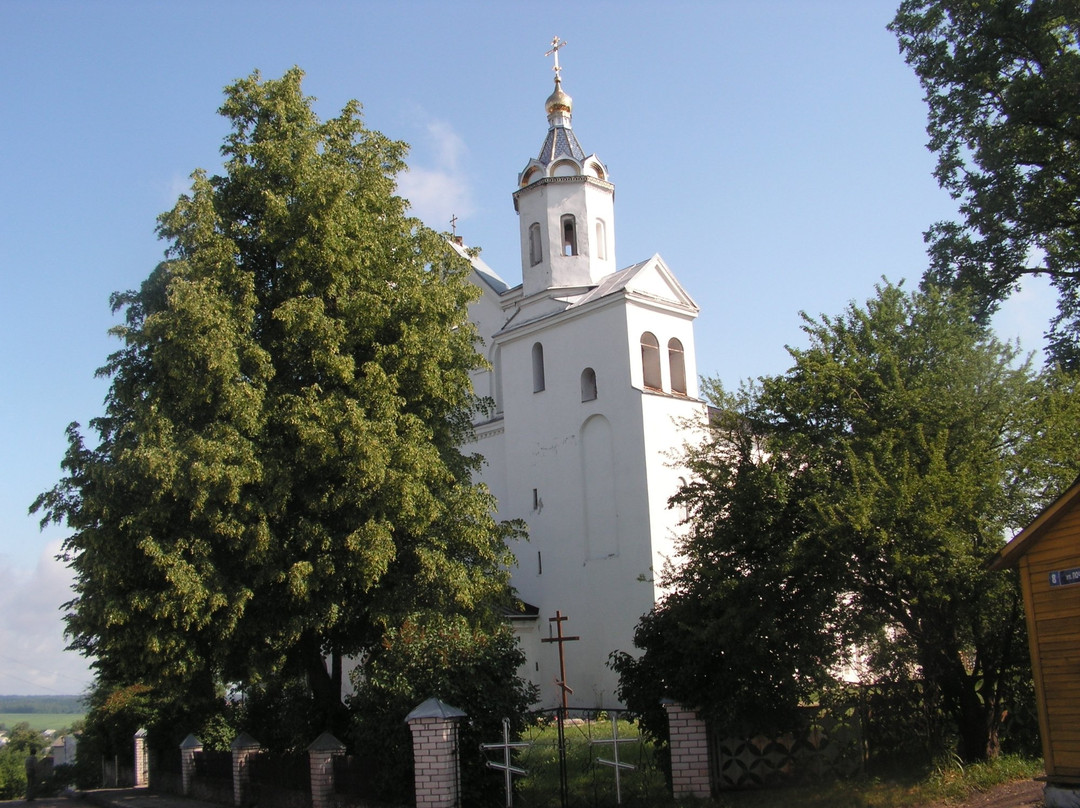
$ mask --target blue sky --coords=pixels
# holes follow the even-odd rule
[[[52,559],[65,530],[54,525],[40,532],[26,506],[58,479],[68,422],[86,423],[99,412],[107,383],[94,375],[111,351],[109,294],[137,286],[161,258],[165,245],[154,236],[155,216],[172,206],[195,167],[218,171],[225,123],[216,113],[224,85],[257,69],[272,78],[299,64],[322,117],[333,116],[350,97],[363,102],[367,125],[413,145],[402,187],[416,214],[440,230],[456,215],[459,233],[510,283],[520,282],[517,223],[511,199],[518,171],[538,152],[547,128],[543,104],[552,87],[551,59],[543,57],[554,34],[569,43],[561,53],[564,89],[574,97],[574,129],[584,148],[606,162],[616,187],[616,256],[623,267],[659,252],[703,310],[695,328],[700,372],[735,387],[743,379],[783,372],[789,365],[785,345],[803,345],[798,312],[838,314],[850,300],[864,301],[881,279],[917,281],[927,263],[921,232],[956,208],[933,180],[921,90],[886,27],[896,8],[891,0],[776,0],[696,2],[426,2],[79,2],[0,0],[0,177],[0,378],[0,693],[80,693],[89,680],[84,661],[63,649],[59,604],[68,598],[66,571]],[[999,333],[1035,350],[1053,302],[1044,287],[1033,283],[998,318]]]

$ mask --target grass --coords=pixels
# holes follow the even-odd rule
[[[718,808],[770,808],[781,802],[788,808],[919,808],[938,802],[958,803],[975,793],[1003,783],[1034,778],[1043,772],[1043,760],[1009,756],[990,762],[962,766],[958,763],[940,767],[926,778],[907,781],[878,779],[841,781],[823,785],[799,787],[780,790],[741,791],[725,794],[710,803]]]
[[[810,785],[725,792],[710,801],[673,801],[653,760],[651,743],[628,744],[621,759],[637,764],[637,771],[627,772],[622,785],[623,805],[674,808],[683,804],[703,808],[773,808],[780,803],[785,808],[921,808],[937,803],[960,803],[973,794],[1012,781],[1031,779],[1043,773],[1042,760],[1007,755],[995,761],[964,766],[958,761],[949,761],[931,772],[904,777],[863,778]],[[602,769],[591,763],[599,755],[610,757],[610,745],[598,750],[587,741],[611,737],[611,723],[600,720],[593,722],[568,722],[569,790],[574,804],[580,804],[583,795],[591,795],[597,804],[615,804],[612,790],[613,772],[609,769]],[[535,745],[516,754],[516,763],[530,773],[517,782],[516,807],[557,803],[558,771],[555,727],[549,723],[533,727],[526,737]],[[639,734],[635,725],[619,720],[619,737],[632,739]]]
[[[20,723],[27,722],[32,730],[42,731],[48,729],[59,730],[70,728],[72,724],[84,718],[84,714],[80,713],[0,713],[0,724],[9,730]]]
[[[572,805],[616,805],[616,780],[614,767],[610,765],[615,756],[612,743],[613,729],[609,713],[584,719],[568,720],[565,729],[567,752],[567,783]],[[530,728],[524,737],[532,746],[515,754],[515,764],[529,772],[517,781],[514,805],[523,808],[559,804],[559,774],[557,728],[553,722],[543,722]],[[635,724],[621,719],[617,722],[620,741],[618,756],[621,765],[631,764],[633,769],[620,769],[618,790],[621,794],[623,806],[656,806],[670,800],[665,781],[654,760],[652,745],[642,740]]]

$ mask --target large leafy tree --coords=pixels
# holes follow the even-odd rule
[[[936,178],[960,203],[960,222],[937,222],[926,234],[931,246],[930,280],[970,288],[986,314],[1019,287],[1025,275],[1047,274],[1059,293],[1059,310],[1048,335],[1051,355],[1074,368],[1080,366],[1080,96],[1080,8],[1074,0],[903,0],[890,27],[897,34],[902,52],[921,80],[929,107],[929,148],[937,154]]]
[[[837,607],[836,579],[822,575],[824,564],[804,508],[805,499],[816,489],[819,469],[802,468],[802,458],[790,453],[762,451],[767,439],[759,422],[748,416],[758,391],[751,388],[734,395],[723,390],[718,381],[704,381],[703,392],[713,403],[707,441],[687,450],[691,479],[673,499],[672,505],[686,510],[689,533],[681,545],[679,563],[665,571],[664,584],[671,591],[637,626],[633,643],[646,652],[638,657],[624,651],[612,655],[611,665],[620,675],[620,697],[641,716],[650,732],[665,739],[667,723],[660,701],[669,696],[696,707],[730,731],[756,733],[791,728],[794,708],[820,689],[839,650],[836,636],[824,628],[844,621]]]
[[[809,348],[791,350],[793,367],[735,396],[717,395],[718,411],[705,442],[688,450],[693,479],[674,499],[688,508],[689,533],[683,547],[686,563],[670,574],[671,593],[639,627],[636,642],[645,652],[638,660],[622,657],[624,695],[640,690],[641,672],[652,671],[672,695],[726,721],[776,717],[822,686],[846,663],[844,649],[859,648],[872,677],[886,679],[915,670],[954,718],[965,758],[979,759],[997,752],[999,727],[1028,660],[1017,581],[1009,576],[987,572],[984,564],[1018,526],[1076,475],[1078,408],[1071,378],[1034,370],[973,317],[965,299],[931,289],[911,294],[887,284],[863,307],[852,305],[839,317],[805,320]]]
[[[47,520],[65,521],[73,531],[63,547],[77,577],[66,625],[74,647],[92,657],[100,679],[117,686],[136,682],[210,698],[221,682],[243,685],[305,677],[325,726],[342,715],[340,659],[370,649],[407,613],[463,614],[477,625],[493,622],[508,587],[506,538],[512,527],[494,522],[491,496],[471,476],[478,460],[460,451],[475,404],[468,373],[482,362],[466,309],[474,294],[466,265],[439,235],[407,216],[407,202],[394,193],[406,146],[364,127],[356,102],[322,122],[301,90],[302,72],[295,68],[276,81],[253,75],[227,88],[221,113],[231,124],[222,176],[194,173],[191,191],[158,220],[168,255],[138,290],[113,297],[126,322],[114,330],[123,343],[101,371],[112,380],[104,415],[92,422],[93,446],[73,424],[61,482],[34,503]]]

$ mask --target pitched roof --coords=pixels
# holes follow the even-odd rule
[[[572,307],[578,307],[623,290],[677,305],[690,309],[696,314],[700,308],[676,279],[658,253],[648,259],[603,277],[598,285],[574,302]],[[635,285],[634,281],[640,278],[644,279],[650,268],[660,283],[663,293],[658,295],[655,290],[649,290],[645,284]]]

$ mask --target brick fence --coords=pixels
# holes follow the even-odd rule
[[[412,734],[415,777],[415,805],[419,808],[458,808],[461,803],[461,787],[458,727],[465,713],[436,699],[428,699],[405,717]],[[692,710],[667,700],[663,703],[669,719],[673,796],[677,798],[708,798],[710,794],[708,746],[705,722]],[[333,759],[345,751],[345,745],[328,733],[323,733],[307,748],[311,789],[311,808],[333,808],[335,789]],[[242,732],[231,744],[233,805],[244,806],[251,802],[250,759],[260,751],[260,742]],[[182,793],[192,797],[196,753],[202,751],[202,743],[193,735],[188,735],[180,745]],[[146,732],[141,730],[135,736],[136,760],[146,760]]]
[[[677,799],[685,797],[709,798],[711,789],[709,767],[708,736],[705,722],[696,712],[666,698],[662,703],[668,716],[673,796]]]
[[[405,718],[412,732],[415,775],[416,801],[417,808],[457,808],[461,803],[458,739],[458,724],[466,714],[436,699],[428,699]],[[311,789],[311,808],[332,808],[335,789],[333,758],[345,753],[345,745],[328,733],[323,733],[307,748]],[[251,803],[250,759],[262,749],[259,742],[244,732],[231,742],[233,805],[243,806]],[[195,755],[203,749],[202,741],[190,733],[180,745],[181,773],[181,789],[184,796],[192,796],[195,777]],[[135,736],[136,775],[147,770],[146,731],[141,729]],[[145,776],[138,785],[146,785]]]

